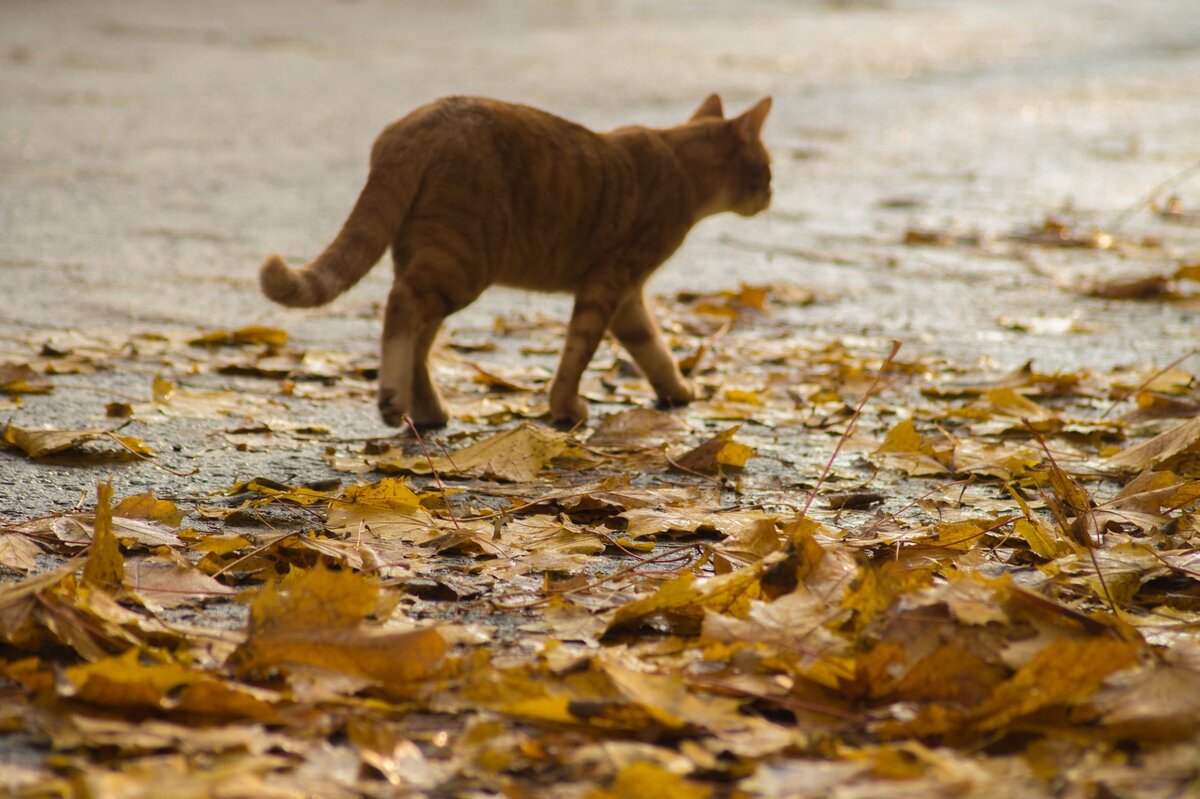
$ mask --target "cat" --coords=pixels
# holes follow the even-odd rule
[[[681,374],[642,292],[647,278],[680,246],[689,230],[702,218],[729,210],[748,217],[768,208],[771,198],[770,160],[760,135],[772,101],[767,96],[737,118],[725,119],[720,97],[713,93],[683,125],[659,129],[631,126],[601,134],[538,109],[485,98],[447,96],[417,109],[384,129],[373,145],[367,182],[339,234],[311,264],[294,270],[278,255],[269,256],[259,269],[260,285],[267,297],[285,306],[308,307],[327,303],[362,279],[391,245],[396,275],[386,303],[377,399],[383,422],[394,427],[410,421],[429,428],[446,424],[449,415],[426,365],[429,351],[444,318],[474,301],[491,284],[574,294],[574,306],[558,368],[549,388],[549,408],[554,423],[569,426],[586,419],[587,405],[578,394],[581,377],[607,328],[624,346],[665,405],[683,405],[697,398],[695,386]]]

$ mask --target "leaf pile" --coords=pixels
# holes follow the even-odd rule
[[[0,528],[0,717],[12,757],[0,761],[0,776],[13,796],[545,796],[550,797],[1167,796],[1196,791],[1200,758],[1200,388],[1181,366],[1107,372],[971,371],[927,357],[897,361],[881,342],[807,342],[785,334],[784,308],[815,299],[796,287],[743,287],[737,292],[675,298],[671,335],[706,397],[683,411],[651,410],[649,390],[614,347],[602,351],[584,383],[598,418],[569,434],[535,422],[559,330],[517,317],[497,321],[530,365],[518,370],[467,360],[488,352],[459,331],[436,356],[451,404],[466,422],[436,436],[361,441],[283,417],[298,403],[364,402],[367,368],[352,356],[290,350],[287,335],[269,328],[41,349],[104,370],[151,362],[160,373],[129,409],[148,431],[186,418],[212,424],[229,452],[293,446],[347,476],[346,485],[249,476],[213,495],[190,490],[182,477],[174,502],[144,492],[120,499],[102,482],[94,509],[22,519]],[[37,458],[121,439],[111,428],[42,432],[9,423],[5,458]],[[53,372],[33,357],[11,385]],[[194,374],[226,377],[230,386],[190,384]]]

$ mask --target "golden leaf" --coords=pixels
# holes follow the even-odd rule
[[[83,571],[83,582],[110,592],[121,588],[124,578],[124,563],[119,544],[113,532],[111,501],[113,493],[111,483],[98,484],[98,499],[95,516],[94,533]]]
[[[75,430],[71,431],[51,430],[31,430],[19,428],[9,423],[0,435],[0,443],[22,450],[29,458],[35,459],[72,449],[106,434],[106,430]]]
[[[753,448],[734,441],[734,434],[740,429],[740,425],[735,425],[704,442],[675,460],[675,465],[687,471],[702,472],[713,472],[724,466],[741,469],[755,452]]]
[[[969,719],[971,726],[981,731],[996,730],[1009,724],[1014,720],[1048,707],[1059,705],[1074,705],[1088,698],[1098,689],[1108,675],[1134,665],[1142,646],[1135,642],[1094,638],[1082,640],[1060,639],[1046,646],[1005,683],[997,687],[990,699],[974,710]]]
[[[216,331],[193,338],[188,343],[194,346],[226,346],[265,345],[278,348],[286,346],[289,339],[288,333],[281,329],[271,327],[251,325],[242,327],[232,331]]]
[[[389,453],[365,459],[368,464],[386,471],[401,471],[427,475],[435,470],[443,475],[471,476],[510,482],[528,482],[535,479],[547,463],[567,452],[570,448],[565,434],[528,424],[523,424],[516,428],[502,432],[446,455],[435,455],[427,459],[424,454],[397,457]]]
[[[584,795],[584,799],[644,799],[649,796],[658,799],[706,799],[712,795],[711,788],[690,781],[654,763],[639,761],[623,767],[617,773],[612,785],[607,788],[595,788]]]
[[[112,510],[113,516],[132,519],[149,519],[161,522],[173,528],[178,528],[187,512],[180,509],[171,501],[157,499],[151,491],[144,494],[126,497]]]
[[[266,585],[251,602],[247,641],[238,651],[239,660],[244,669],[255,670],[272,667],[310,666],[359,677],[389,685],[416,679],[430,672],[447,652],[446,642],[434,628],[395,632],[362,626],[362,621],[377,607],[378,583],[355,572],[334,572],[320,566],[308,571],[294,571],[278,585]]]
[[[0,363],[0,393],[13,394],[43,394],[51,392],[54,387],[50,380],[26,364]]]

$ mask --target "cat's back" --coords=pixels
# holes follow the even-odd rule
[[[441,98],[416,109],[384,129],[376,141],[373,158],[379,158],[397,150],[421,152],[427,158],[446,157],[452,155],[474,157],[485,153],[493,158],[521,157],[531,151],[589,149],[605,146],[602,137],[581,125],[533,107],[484,97],[452,96]]]

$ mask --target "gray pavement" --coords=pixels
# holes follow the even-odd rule
[[[1101,368],[1128,362],[1165,364],[1196,346],[1191,305],[1087,300],[1069,289],[1085,277],[1170,271],[1181,259],[1200,259],[1200,229],[1137,212],[1116,233],[1130,241],[1159,238],[1161,247],[1095,251],[1020,247],[1005,236],[1061,212],[1084,228],[1103,228],[1151,187],[1200,159],[1200,6],[1192,0],[836,2],[658,2],[291,0],[280,2],[121,0],[6,0],[0,7],[0,360],[21,360],[29,340],[67,329],[117,333],[225,328],[254,323],[287,327],[300,345],[373,353],[389,274],[383,267],[332,306],[304,313],[276,308],[256,292],[256,265],[271,251],[301,262],[316,254],[338,228],[363,182],[369,145],[379,128],[422,102],[450,93],[482,94],[526,102],[601,129],[634,122],[665,125],[681,120],[711,90],[735,110],[768,93],[776,99],[766,135],[775,157],[776,200],[772,211],[752,220],[719,218],[704,222],[653,285],[662,292],[789,279],[831,299],[795,313],[796,335],[818,340],[857,336],[903,339],[910,349],[1011,366],[1033,358],[1044,368]],[[47,483],[46,492],[26,501],[0,489],[0,518],[69,505],[92,477],[35,466],[0,453],[8,484]],[[93,427],[104,420],[97,397],[61,390],[2,412],[24,426]],[[565,313],[566,300],[494,291],[451,323],[471,326],[518,307]],[[962,234],[979,245],[914,247],[901,243],[910,227]],[[371,402],[335,420],[357,434],[381,433]],[[261,465],[228,461],[206,467],[206,485],[251,472]],[[108,389],[147,393],[145,374],[108,377]],[[1200,208],[1200,179],[1177,189],[1185,207]],[[319,462],[301,453],[292,472],[319,476]],[[131,473],[129,487],[161,483],[161,473]],[[1063,336],[1062,320],[1086,321],[1089,332]]]

